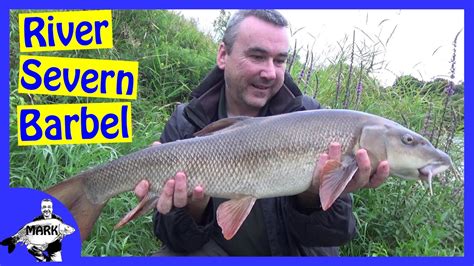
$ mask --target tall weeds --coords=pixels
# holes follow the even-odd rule
[[[412,77],[399,77],[392,86],[382,87],[378,81],[371,77],[373,72],[388,64],[380,59],[395,33],[398,26],[394,26],[385,40],[380,34],[373,36],[359,28],[362,36],[368,37],[369,42],[357,40],[354,30],[351,43],[342,42],[338,43],[339,51],[334,60],[327,64],[323,62],[315,63],[313,78],[308,79],[302,86],[308,87],[307,95],[317,91],[318,99],[326,108],[344,108],[355,109],[384,116],[420,132],[440,148],[450,153],[455,165],[451,170],[434,181],[434,196],[429,196],[428,191],[418,183],[391,178],[379,188],[372,190],[362,190],[354,194],[354,213],[357,219],[358,233],[356,239],[342,247],[342,255],[359,256],[449,256],[464,254],[464,213],[463,122],[463,84],[454,84],[456,49],[459,33],[454,37],[450,73],[450,80],[419,81]],[[292,63],[292,69],[303,70],[306,60],[301,63],[297,61]],[[298,47],[291,47],[296,51]],[[314,53],[318,51],[317,46]]]

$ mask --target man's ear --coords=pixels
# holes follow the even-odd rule
[[[216,60],[217,66],[222,70],[226,69],[225,68],[226,56],[227,56],[226,49],[224,42],[221,42],[219,46]]]

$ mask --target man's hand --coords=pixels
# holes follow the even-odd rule
[[[386,180],[389,175],[389,166],[388,161],[381,161],[378,166],[374,174],[370,177],[370,173],[372,172],[370,159],[365,149],[359,149],[356,153],[355,157],[358,167],[358,169],[351,181],[347,185],[343,193],[347,193],[356,191],[362,188],[375,188],[381,185]],[[313,206],[316,201],[317,193],[319,189],[318,184],[319,186],[321,172],[328,160],[332,160],[341,161],[342,153],[340,143],[331,143],[328,154],[324,153],[319,156],[313,178],[312,186],[306,191],[298,195],[298,200],[299,204],[308,207]]]
[[[163,214],[167,214],[174,207],[181,208],[186,207],[186,208],[195,220],[197,223],[201,222],[202,215],[208,203],[210,198],[204,194],[204,189],[201,185],[195,187],[191,196],[188,196],[187,189],[187,178],[184,172],[178,172],[175,176],[166,181],[156,207],[158,211]],[[146,180],[141,180],[134,189],[135,195],[141,200],[148,194],[150,183]],[[155,145],[160,145],[159,141],[152,144]]]
[[[370,159],[365,149],[359,149],[356,153],[355,158],[357,163],[358,169],[351,181],[349,182],[344,191],[344,193],[354,192],[362,188],[375,188],[379,186],[386,180],[389,175],[389,166],[388,161],[381,161],[378,166],[374,174],[371,177],[370,175],[372,171]],[[338,143],[331,143],[328,155],[322,154],[318,161],[318,171],[323,168],[327,160],[335,160],[340,162],[342,154],[341,149],[341,145]],[[316,178],[320,178],[320,172],[316,175]]]

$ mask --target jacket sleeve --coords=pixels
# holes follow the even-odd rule
[[[344,244],[351,240],[356,235],[355,218],[352,212],[352,197],[348,194],[344,194],[338,198],[328,210],[324,211],[318,207],[307,209],[302,209],[296,202],[296,196],[290,197],[287,206],[288,222],[289,230],[296,241],[306,246],[339,246]],[[316,203],[315,206],[321,206]]]
[[[162,242],[172,250],[176,252],[191,252],[197,250],[209,241],[215,219],[212,211],[212,198],[203,216],[203,220],[201,224],[197,224],[188,212],[183,208],[173,208],[168,214],[164,215],[156,211],[154,218],[154,233]],[[163,132],[160,138],[161,143],[170,142],[186,138],[193,133],[193,128],[183,116],[184,105],[179,105],[167,123]]]

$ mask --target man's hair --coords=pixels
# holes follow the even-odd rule
[[[51,199],[50,199],[46,198],[48,199],[43,199],[42,202],[52,202]]]
[[[240,23],[246,18],[252,16],[272,24],[277,26],[284,27],[288,27],[288,23],[281,13],[275,10],[240,10],[233,14],[229,20],[223,37],[223,41],[226,47],[226,51],[230,54],[238,34]]]

